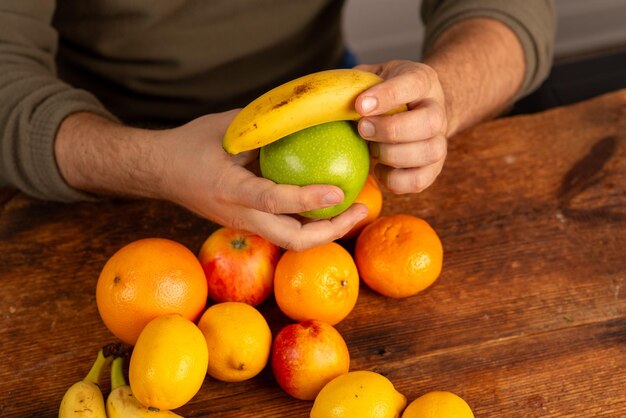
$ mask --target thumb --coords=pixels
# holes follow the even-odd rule
[[[234,163],[241,166],[244,166],[250,163],[256,159],[259,153],[259,149],[255,149],[235,154],[237,155],[229,155]],[[225,133],[228,127],[235,117],[241,110],[239,107],[238,109],[234,109],[217,114],[218,118],[221,123],[219,126],[219,131],[222,138]],[[224,149],[224,152],[228,153]]]

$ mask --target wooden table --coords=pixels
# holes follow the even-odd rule
[[[349,345],[352,370],[369,369],[385,374],[410,401],[429,390],[450,390],[465,398],[479,417],[626,417],[626,89],[588,101],[534,115],[504,118],[480,125],[452,139],[445,170],[434,185],[418,196],[385,196],[384,214],[410,213],[427,219],[441,236],[445,250],[443,271],[437,283],[422,293],[404,300],[386,299],[363,286],[355,311],[337,327]],[[149,201],[110,201],[67,205],[39,201],[5,189],[0,216],[0,340],[2,356],[0,371],[0,417],[54,417],[65,389],[85,375],[99,346],[115,341],[99,318],[95,302],[95,282],[107,258],[123,245],[139,238],[159,236],[177,240],[195,251],[216,226],[168,203]],[[307,416],[312,403],[294,400],[279,389],[268,369],[247,383],[227,384],[207,378],[199,394],[178,412],[189,417]],[[275,333],[286,321],[272,299],[261,306]]]

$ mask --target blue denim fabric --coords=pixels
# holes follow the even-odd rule
[[[340,68],[352,68],[357,65],[359,64],[357,57],[349,48],[346,48],[343,55],[340,65]]]

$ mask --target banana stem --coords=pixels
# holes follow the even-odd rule
[[[89,372],[84,380],[91,382],[97,385],[103,373],[103,371],[109,364],[112,358],[108,357],[105,357],[102,349],[98,351],[97,357]]]
[[[123,362],[123,357],[116,357],[113,361],[111,368],[111,391],[123,386],[128,385],[124,377],[122,368]]]

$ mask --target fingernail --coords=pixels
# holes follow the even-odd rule
[[[367,138],[374,136],[375,132],[375,127],[373,123],[367,120],[362,120],[359,125],[359,131],[362,137]]]
[[[343,199],[341,195],[336,192],[329,192],[323,196],[322,201],[325,204],[332,205],[340,203]]]
[[[364,98],[363,98],[361,102],[361,107],[363,111],[363,112],[368,113],[372,111],[377,107],[378,103],[377,99],[374,97],[369,96]]]

